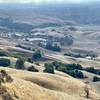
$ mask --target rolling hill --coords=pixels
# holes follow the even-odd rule
[[[10,97],[8,97],[13,99],[6,99],[9,100],[19,100],[17,99],[26,100],[44,100],[68,100],[88,100],[85,97],[86,93],[85,90],[86,84],[78,80],[71,77],[65,76],[67,77],[62,76],[42,73],[35,73],[24,71],[18,70],[7,68],[0,67],[0,69],[2,69],[6,70],[7,73],[13,78],[13,82],[11,83],[4,83],[2,88],[6,90],[6,94],[5,91],[1,96],[1,100],[2,100],[4,94],[6,98],[8,95],[8,93]],[[100,98],[98,93],[93,89],[89,88],[90,94],[89,93],[90,100],[92,99],[95,100],[99,100]]]

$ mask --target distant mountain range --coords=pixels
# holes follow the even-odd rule
[[[95,4],[90,4],[84,5],[80,4],[82,5],[60,5],[54,6],[56,5],[50,6],[45,6],[47,7],[43,6],[38,8],[32,8],[37,12],[38,12],[42,14],[46,14],[47,15],[56,17],[62,19],[66,21],[66,20],[73,21],[79,24],[88,25],[88,24],[91,25],[99,25],[100,23],[100,12],[99,14],[100,7],[100,3],[93,3]]]
[[[0,26],[3,26],[11,29],[12,30],[18,31],[29,32],[34,28],[54,27],[56,27],[69,24],[74,25],[72,24],[87,25],[100,25],[100,15],[99,11],[100,7],[99,4],[95,3],[96,4],[78,5],[45,5],[26,5],[4,4],[0,5]]]

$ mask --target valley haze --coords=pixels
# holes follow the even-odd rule
[[[100,100],[100,15],[99,11],[100,7],[100,0],[4,0],[0,0],[0,100]]]

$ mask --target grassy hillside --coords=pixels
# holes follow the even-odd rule
[[[25,100],[29,99],[30,100],[47,100],[75,100],[76,97],[76,100],[85,100],[86,92],[85,93],[86,84],[78,80],[71,77],[66,76],[66,77],[60,75],[54,75],[42,73],[33,73],[25,71],[21,71],[13,69],[7,68],[3,68],[1,67],[0,69],[3,69],[7,71],[7,73],[13,77],[14,81],[11,83],[4,84],[4,86],[7,90],[11,97],[15,99],[14,100],[18,99]],[[94,100],[99,100],[99,95],[95,90],[90,87],[89,90],[89,97]]]

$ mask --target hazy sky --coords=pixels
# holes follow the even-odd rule
[[[84,3],[82,2],[86,3],[89,2],[100,1],[100,0],[0,0],[0,3],[34,3],[32,4],[37,3]]]

